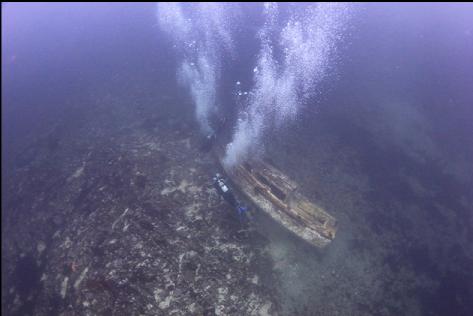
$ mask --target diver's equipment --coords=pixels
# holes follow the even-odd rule
[[[218,172],[213,178],[215,189],[216,187],[217,191],[231,206],[236,207],[238,206],[238,202],[232,192],[229,188],[224,179]]]
[[[246,219],[246,212],[248,211],[248,207],[245,206],[236,199],[233,193],[227,184],[224,178],[217,172],[213,178],[214,186],[219,194],[236,210],[239,216],[240,220]]]

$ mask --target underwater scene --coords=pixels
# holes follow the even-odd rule
[[[29,315],[372,315],[473,316],[473,3],[216,3],[19,3],[2,3],[1,71],[2,75],[2,234],[1,269],[2,315]]]

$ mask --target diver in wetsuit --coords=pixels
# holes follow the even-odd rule
[[[224,198],[224,200],[228,202],[233,208],[237,210],[240,220],[241,221],[247,220],[246,219],[246,215],[247,207],[245,206],[237,200],[225,181],[223,177],[218,173],[213,177],[213,181],[214,186],[219,194],[220,195]]]
[[[212,148],[217,139],[216,134],[216,133],[212,131],[204,137],[201,144],[200,149],[203,152],[209,152]]]
[[[211,119],[211,124],[212,128],[210,132],[202,138],[200,149],[203,152],[210,152],[217,140],[217,135],[219,135],[227,125],[227,119],[223,116],[214,116],[212,120]]]

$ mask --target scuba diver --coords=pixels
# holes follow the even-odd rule
[[[248,208],[237,200],[235,196],[229,187],[226,181],[220,173],[216,173],[213,179],[213,185],[217,191],[219,195],[237,211],[240,223],[246,222],[248,220],[246,211],[247,212]],[[221,132],[224,128],[227,122],[226,118],[223,116],[214,116],[212,122],[213,129],[205,136],[202,142],[200,150],[204,152],[210,152],[216,144],[217,140],[217,134]]]
[[[218,116],[216,115],[211,118],[211,131],[202,138],[200,149],[203,152],[210,152],[217,140],[217,134],[220,134],[226,126],[228,122],[227,123],[227,119],[223,116]]]
[[[215,173],[217,174],[213,178],[213,184],[220,196],[222,196],[226,202],[230,204],[238,213],[239,218],[241,223],[247,220],[246,213],[248,208],[238,201],[230,189],[225,180],[219,173]]]
[[[201,144],[200,149],[203,152],[210,152],[217,138],[215,132],[211,131],[210,133],[206,135]]]

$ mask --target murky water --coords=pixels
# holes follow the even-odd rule
[[[472,4],[249,4],[232,3],[180,4],[8,4],[2,4],[2,313],[10,315],[472,315],[473,212],[473,109],[473,61]],[[241,202],[250,207],[251,221],[242,224],[235,211],[216,191],[211,178],[218,172],[252,158],[270,158],[273,164],[298,183],[300,192],[339,221],[336,237],[326,248],[318,249],[296,237],[232,188]],[[206,140],[207,136],[225,151],[224,161],[218,161]]]

